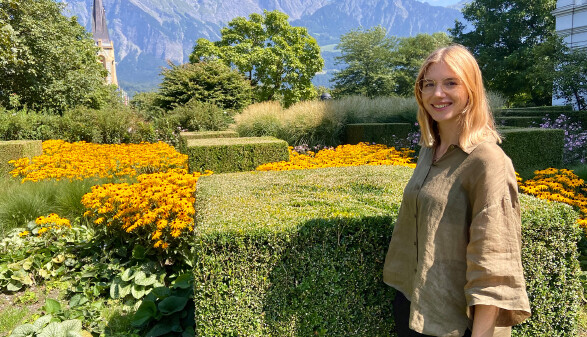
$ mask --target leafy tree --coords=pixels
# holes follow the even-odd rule
[[[557,72],[555,83],[555,96],[564,100],[570,104],[574,104],[578,110],[587,110],[587,51],[583,50],[565,48],[565,52],[559,65]]]
[[[345,68],[334,74],[332,80],[336,95],[350,95],[357,94],[369,97],[388,95],[392,94],[395,86],[392,70],[393,51],[397,45],[398,41],[397,37],[387,37],[386,29],[381,26],[377,26],[367,30],[360,28],[349,32],[341,36],[340,41],[337,48],[341,51],[341,56],[336,57],[336,65],[347,64]]]
[[[236,111],[240,111],[251,103],[252,90],[248,80],[244,79],[241,74],[218,61],[190,63],[180,65],[170,64],[170,68],[162,70],[163,78],[156,101],[158,106],[168,111],[185,104],[192,100],[212,103],[224,109]]]
[[[394,92],[401,96],[413,96],[414,83],[422,64],[428,55],[435,50],[441,47],[451,44],[451,39],[446,33],[440,32],[431,35],[427,34],[419,34],[413,37],[400,38],[398,43],[395,49],[392,53],[392,57],[391,61],[394,71],[395,85]]]
[[[243,17],[238,17],[229,22],[227,27],[221,29],[221,41],[211,42],[203,38],[198,40],[190,57],[190,61],[194,63],[214,59],[221,59],[228,65],[234,67],[247,76],[255,88],[258,101],[282,99],[286,106],[298,101],[310,98],[315,95],[311,80],[317,72],[321,71],[324,63],[316,40],[308,34],[307,29],[302,27],[292,27],[288,22],[288,16],[278,11],[265,11],[263,15],[255,13],[250,15],[248,20]]]
[[[503,93],[513,105],[547,105],[551,103],[553,77],[557,58],[547,52],[553,45],[552,41],[555,37],[555,22],[551,12],[556,6],[556,0],[474,0],[465,6],[462,11],[464,17],[473,27],[473,31],[465,32],[465,25],[457,21],[454,28],[450,30],[455,42],[465,45],[475,54],[482,70],[488,89]]]
[[[70,107],[82,104],[95,105],[101,103],[96,101],[103,94],[93,95],[94,90],[109,92],[104,87],[105,70],[96,60],[96,48],[90,35],[77,22],[76,18],[67,18],[61,14],[64,4],[49,0],[0,0],[0,104],[6,107],[11,107],[9,97],[12,97],[12,103],[17,102],[33,109],[50,109],[60,112]]]

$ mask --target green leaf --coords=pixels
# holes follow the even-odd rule
[[[135,274],[134,270],[131,268],[127,268],[129,269],[125,269],[123,273],[122,273],[120,277],[122,280],[123,281],[128,282],[134,278]]]
[[[120,291],[121,286],[123,282],[120,277],[119,278],[118,276],[114,278],[110,287],[110,297],[113,299],[117,299],[121,298]]]
[[[61,337],[66,336],[63,330],[58,322],[53,322],[49,324],[39,333],[38,333],[37,337]]]
[[[135,284],[144,285],[142,284],[141,284],[147,277],[145,272],[141,270],[138,270],[134,276],[134,282]]]
[[[171,294],[171,290],[169,288],[165,287],[157,287],[152,289],[152,294],[156,296],[157,298],[161,299],[167,297]]]
[[[29,260],[25,260],[22,266],[23,269],[28,271],[29,270],[31,269],[33,262],[34,261]]]
[[[9,336],[12,337],[34,337],[37,330],[32,324],[25,324],[17,327],[13,330],[11,335]]]
[[[69,307],[72,308],[83,305],[89,301],[87,297],[83,295],[79,294],[77,294],[73,296],[69,302]]]
[[[136,285],[132,285],[131,289],[131,293],[134,298],[137,299],[141,299],[145,294],[145,290],[143,286],[138,285],[134,284]]]
[[[154,318],[157,312],[157,307],[153,301],[143,301],[135,313],[131,321],[132,327],[141,327],[145,325],[151,318]]]
[[[176,288],[185,289],[193,287],[193,274],[189,273],[187,274],[183,274],[177,277],[177,278],[173,284],[173,288]]]
[[[195,337],[195,332],[193,327],[192,326],[188,326],[183,332],[181,336],[182,337]]]
[[[43,307],[44,311],[48,313],[49,314],[56,314],[60,312],[61,312],[61,305],[58,301],[48,298],[46,299],[45,300],[45,304]]]
[[[37,331],[39,331],[44,327],[51,321],[52,317],[52,315],[44,315],[37,319],[33,324],[33,325]]]
[[[82,326],[82,324],[80,320],[74,319],[72,320],[66,320],[60,323],[60,327],[64,333],[68,336],[72,335],[73,334],[81,334]]]
[[[188,297],[170,296],[159,303],[158,307],[163,315],[169,315],[176,312],[183,310],[186,305],[188,301]]]
[[[124,284],[124,283],[119,286],[119,294],[120,298],[124,298],[131,293],[132,284],[128,283],[129,284]]]
[[[13,292],[20,290],[22,287],[23,286],[21,282],[14,280],[12,280],[7,286],[7,290]]]
[[[148,331],[145,337],[156,337],[164,335],[172,331],[172,325],[166,322],[161,322],[157,324],[152,328],[152,329]]]
[[[144,246],[140,245],[135,245],[132,252],[132,257],[136,259],[141,260],[145,258],[146,254],[146,249]]]
[[[155,284],[156,282],[157,284],[157,275],[155,274],[153,274],[148,277],[147,277],[140,279],[135,278],[135,284],[143,286],[150,286]]]

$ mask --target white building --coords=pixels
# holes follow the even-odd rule
[[[557,0],[557,8],[552,13],[556,19],[556,32],[562,37],[569,47],[574,48],[587,48],[587,0]]]

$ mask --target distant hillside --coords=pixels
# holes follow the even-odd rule
[[[391,35],[404,36],[441,31],[453,26],[455,19],[463,18],[458,10],[430,5],[412,0],[210,0],[103,0],[111,38],[114,43],[117,56],[117,74],[121,87],[131,93],[155,88],[160,81],[158,75],[161,68],[166,66],[168,60],[177,64],[186,62],[197,39],[203,37],[214,41],[219,39],[220,28],[236,16],[247,16],[251,13],[277,9],[288,14],[293,26],[305,26],[323,48],[326,73],[316,77],[315,84],[329,86],[328,78],[335,68],[334,57],[339,54],[334,48],[342,34],[361,26],[367,28],[381,24]],[[80,23],[89,30],[91,26],[91,13],[93,0],[69,0],[66,15],[75,15]]]

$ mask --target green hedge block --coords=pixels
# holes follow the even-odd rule
[[[223,138],[191,139],[187,140],[187,145],[184,152],[188,155],[188,164],[190,172],[210,170],[216,173],[247,171],[255,170],[257,166],[270,162],[289,161],[288,143],[273,137],[242,137],[240,138]]]
[[[573,112],[573,108],[570,104],[566,106],[550,106],[534,107],[512,108],[497,109],[495,112],[495,116],[543,116],[547,114],[555,114],[568,113]]]
[[[394,166],[362,166],[353,167],[277,172],[254,172],[206,176],[198,181],[194,272],[195,278],[196,336],[394,336],[394,325],[392,311],[393,290],[382,282],[383,263],[405,185],[413,171],[409,168]],[[576,243],[581,233],[575,222],[577,214],[568,206],[523,196],[521,200],[523,212],[523,260],[533,313],[532,319],[514,329],[514,336],[576,336],[576,317],[582,292],[578,279],[579,273]]]
[[[8,175],[8,173],[14,169],[14,165],[7,163],[11,160],[15,160],[20,158],[38,156],[42,154],[42,141],[38,140],[15,140],[13,141],[0,141],[0,175]]]
[[[347,124],[345,130],[345,144],[356,144],[360,142],[383,144],[390,146],[398,146],[406,141],[409,134],[414,128],[412,124],[408,123],[359,123],[355,124]]]
[[[496,124],[501,126],[518,127],[539,127],[543,121],[543,117],[523,116],[521,117],[496,117],[495,120]]]
[[[500,128],[499,131],[503,138],[501,146],[504,151],[512,160],[515,169],[519,172],[554,167],[558,168],[562,167],[564,140],[564,131],[560,129],[520,128]]]
[[[211,131],[189,132],[180,132],[180,136],[186,140],[192,139],[196,139],[219,138],[235,138],[239,136],[237,132],[233,131],[226,130],[224,131]]]

